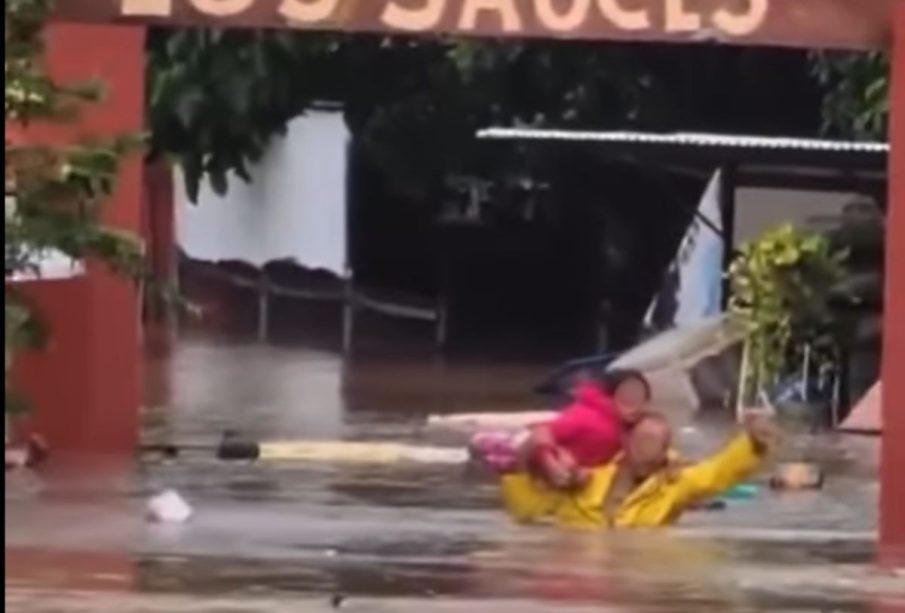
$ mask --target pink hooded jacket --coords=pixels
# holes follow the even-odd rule
[[[583,382],[576,387],[572,402],[555,418],[547,424],[557,445],[570,452],[581,467],[593,467],[608,463],[622,449],[623,427],[615,401],[596,384],[589,382]]]

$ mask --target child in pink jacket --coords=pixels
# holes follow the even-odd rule
[[[477,433],[471,443],[471,453],[497,473],[503,473],[526,468],[556,487],[567,488],[581,486],[587,475],[587,469],[607,463],[621,450],[624,435],[645,411],[651,396],[650,386],[643,374],[636,371],[620,370],[610,372],[599,378],[587,378],[577,383],[573,389],[571,402],[551,421],[534,425],[516,434],[492,432]]]

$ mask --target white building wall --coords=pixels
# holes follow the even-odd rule
[[[231,175],[228,193],[223,197],[216,195],[206,181],[202,186],[197,206],[188,202],[181,177],[175,181],[176,233],[178,246],[191,258],[210,262],[237,260],[259,267],[274,260],[291,260],[300,265],[343,275],[347,265],[347,210],[346,187],[348,131],[340,111],[310,111],[291,121],[285,137],[274,138],[261,162],[250,169],[252,184]]]
[[[736,246],[756,238],[765,231],[785,222],[792,222],[796,227],[818,231],[826,230],[830,225],[829,220],[842,214],[843,208],[858,198],[858,194],[841,192],[808,191],[792,189],[764,188],[739,188],[736,192],[736,219],[735,238]]]

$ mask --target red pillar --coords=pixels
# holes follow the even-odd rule
[[[172,170],[168,162],[162,159],[144,166],[144,193],[142,217],[143,228],[142,233],[146,243],[153,278],[162,285],[174,282],[177,267],[175,233],[175,207]]]
[[[137,439],[140,392],[139,320],[137,292],[132,283],[116,278],[99,265],[91,264],[87,275],[76,279],[39,281],[22,284],[50,328],[51,338],[47,349],[23,355],[16,365],[17,382],[35,406],[29,421],[28,427],[45,435],[53,451],[122,452],[133,450]],[[63,143],[84,137],[102,137],[142,131],[144,121],[144,28],[127,26],[92,26],[53,24],[47,31],[47,62],[50,73],[62,83],[96,78],[104,82],[106,95],[101,103],[84,107],[77,122],[30,126],[24,136],[32,142]],[[105,206],[104,216],[107,223],[136,232],[140,231],[141,156],[137,154],[123,163],[115,194]]]
[[[175,215],[172,174],[169,164],[162,159],[150,164],[145,164],[143,169],[142,234],[145,242],[152,279],[162,287],[172,286],[176,280],[177,264],[175,240]],[[146,353],[150,351],[155,357],[168,352],[172,345],[175,324],[173,311],[157,300],[151,300],[144,314],[144,333],[143,337]]]
[[[905,560],[905,465],[905,4],[899,2],[894,17],[894,44],[892,56],[891,121],[890,135],[891,151],[889,162],[889,199],[886,226],[886,258],[882,380],[883,437],[881,467],[881,544],[883,551],[899,561]]]

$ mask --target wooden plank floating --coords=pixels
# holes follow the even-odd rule
[[[203,443],[146,443],[141,446],[144,453],[158,455],[171,459],[178,457],[185,453],[214,455],[219,459],[229,461],[256,461],[354,464],[386,464],[409,463],[461,465],[469,461],[469,451],[463,447],[447,447],[376,441],[289,440],[260,442],[237,435],[226,435],[219,444]]]
[[[892,9],[900,0],[58,0],[59,20],[102,23],[127,23],[187,26],[293,28],[299,29],[470,36],[685,42],[721,42],[760,45],[862,49],[887,48],[891,39]]]
[[[468,461],[468,452],[462,448],[431,447],[392,443],[371,442],[319,441],[261,442],[259,460],[281,462],[318,462],[352,464],[387,464],[406,463],[459,465]]]
[[[470,432],[484,429],[501,430],[515,430],[551,420],[557,415],[557,411],[525,411],[518,412],[477,413],[442,415],[430,415],[427,420],[427,427],[434,428],[456,430]]]

